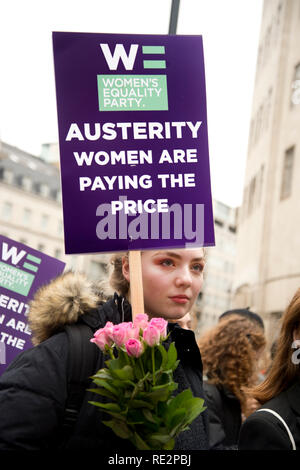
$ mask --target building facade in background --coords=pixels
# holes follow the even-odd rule
[[[237,210],[224,204],[219,201],[213,200],[213,208],[216,246],[206,248],[206,264],[204,272],[204,281],[202,291],[199,296],[196,305],[195,314],[198,319],[195,330],[196,336],[199,336],[205,330],[216,324],[220,315],[231,307],[231,303],[233,282],[236,258],[236,226]]]
[[[247,163],[245,176],[243,204],[239,212],[237,247],[237,262],[234,286],[233,305],[237,307],[250,307],[264,317],[268,338],[272,341],[277,334],[278,321],[292,296],[300,284],[300,187],[299,183],[300,167],[300,0],[265,0],[263,10],[252,111]]]
[[[0,234],[25,244],[46,254],[66,262],[66,269],[85,272],[90,279],[99,279],[106,275],[105,266],[108,258],[106,254],[100,255],[65,255],[64,246],[63,221],[63,214],[61,200],[61,194],[60,175],[57,160],[51,158],[52,163],[48,163],[42,159],[2,142],[0,148]]]

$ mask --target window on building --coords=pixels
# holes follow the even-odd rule
[[[38,251],[44,252],[45,250],[45,245],[41,244],[37,244],[39,245],[37,247]]]
[[[30,178],[23,175],[18,175],[16,178],[16,184],[21,188],[27,191],[30,191],[31,189],[32,184]]]
[[[25,176],[23,178],[22,185],[23,189],[27,191],[30,191],[32,186],[32,183],[30,178]]]
[[[282,175],[281,190],[280,199],[282,200],[287,198],[291,195],[292,187],[292,181],[293,171],[294,159],[295,147],[293,146],[286,151],[285,154],[283,169]]]
[[[23,221],[24,225],[28,226],[30,224],[31,220],[32,211],[30,209],[26,208],[25,208],[23,212]]]
[[[253,118],[251,121],[250,129],[249,140],[249,148],[251,148],[254,142],[254,127],[255,123]]]
[[[271,27],[270,25],[267,29],[265,39],[265,61],[268,60],[269,53],[270,53],[271,35]]]
[[[259,139],[261,134],[262,129],[263,117],[263,111],[264,113],[263,105],[261,105],[257,113],[256,123],[255,132],[255,141],[256,143]]]
[[[51,189],[50,193],[50,197],[54,200],[56,201],[57,199],[57,194],[58,190],[56,189]]]
[[[33,189],[36,194],[40,194],[40,183],[37,183],[37,182],[33,184]]]
[[[223,222],[217,219],[214,220],[214,221],[216,225],[220,226],[218,227],[223,227],[224,223],[223,225]]]
[[[63,224],[61,220],[59,220],[58,223],[57,230],[59,235],[61,235],[63,232]]]
[[[9,220],[11,219],[13,206],[11,202],[6,201],[3,203],[2,210],[2,218],[5,220]]]
[[[291,106],[300,104],[300,63],[298,63],[295,67],[293,80],[292,85],[291,102]]]
[[[31,170],[36,171],[37,167],[37,164],[35,162],[31,161],[30,161],[26,163],[28,164],[27,165]]]
[[[10,154],[9,157],[10,160],[16,163],[20,162],[19,161],[19,157],[13,154]]]
[[[48,197],[49,195],[49,191],[50,191],[49,187],[45,184],[41,184],[40,188],[40,192],[43,197]]]
[[[8,184],[12,184],[13,182],[14,176],[12,171],[7,169],[6,168],[3,172],[3,181]]]
[[[248,185],[244,187],[243,202],[242,211],[241,220],[245,220],[247,216],[248,212],[248,197],[249,189]]]
[[[91,279],[98,280],[102,278],[106,274],[105,267],[104,263],[101,263],[96,261],[92,261],[90,262],[89,271],[89,277],[90,275]]]
[[[42,214],[41,219],[41,227],[42,229],[46,229],[48,227],[49,217],[47,214]]]
[[[266,130],[268,129],[269,125],[271,110],[272,92],[272,88],[270,88],[268,92],[268,95],[266,100],[265,113],[264,126]]]
[[[17,177],[16,175],[15,181],[17,185],[17,186],[21,188],[22,187],[22,183],[23,177],[22,175],[18,175]]]
[[[61,196],[62,198],[61,191],[59,190],[57,191],[56,200],[57,202],[61,203]]]
[[[56,258],[60,259],[62,255],[61,249],[55,249],[54,255],[55,257]]]
[[[260,204],[262,199],[262,195],[264,179],[264,165],[262,165],[259,173],[258,180],[258,192],[257,201],[258,205]]]
[[[249,216],[251,214],[254,207],[255,199],[256,181],[256,177],[253,177],[250,183],[249,192],[249,197],[248,212]]]

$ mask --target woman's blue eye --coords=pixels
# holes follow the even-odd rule
[[[197,264],[193,266],[193,269],[197,271],[202,272],[204,268],[205,267],[201,264]]]
[[[163,265],[169,266],[173,265],[173,261],[169,259],[165,259],[167,260],[164,260],[160,263]]]

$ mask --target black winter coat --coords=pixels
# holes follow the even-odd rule
[[[33,348],[20,354],[6,370],[0,379],[0,449],[24,449],[29,450],[52,449],[60,446],[60,432],[63,421],[67,394],[68,348],[68,339],[66,333],[62,330],[53,335]],[[131,442],[119,438],[106,426],[101,423],[101,413],[96,407],[89,404],[89,400],[99,399],[99,395],[95,396],[90,392],[86,392],[75,429],[66,447],[70,449],[101,449],[107,453],[127,451],[133,448]],[[203,397],[201,357],[192,331],[183,330],[176,324],[168,324],[171,331],[171,340],[175,342],[180,363],[174,373],[174,380],[180,384],[176,394],[189,387],[195,396]],[[94,331],[103,326],[108,321],[118,323],[131,320],[131,309],[129,304],[123,303],[124,309],[120,310],[120,299],[115,297],[103,305],[82,315],[80,319],[91,326]],[[176,440],[175,449],[188,450],[201,450],[208,449],[208,429],[207,412],[203,411],[190,426],[190,430],[183,432]],[[96,371],[104,365],[102,353],[99,349]]]
[[[211,450],[237,450],[239,432],[241,425],[241,410],[240,403],[236,396],[224,387],[204,382],[204,391],[206,399],[206,404],[208,408],[209,426],[209,442]]]
[[[283,423],[275,416],[269,412],[257,410],[246,419],[242,426],[239,439],[239,450],[292,450],[292,444],[287,431]],[[294,440],[296,446],[296,450],[300,450],[300,382],[298,382],[274,398],[265,403],[261,408],[267,408],[275,411],[282,417],[288,426]]]

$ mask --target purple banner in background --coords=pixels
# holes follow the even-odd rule
[[[53,41],[59,132],[66,254],[169,248],[179,248],[215,245],[211,195],[207,126],[205,80],[202,36],[127,35],[53,32]]]
[[[18,354],[32,346],[30,329],[27,323],[27,318],[29,307],[29,302],[33,297],[38,288],[45,284],[63,272],[65,265],[63,262],[44,254],[25,245],[0,235],[0,376],[9,364]]]

